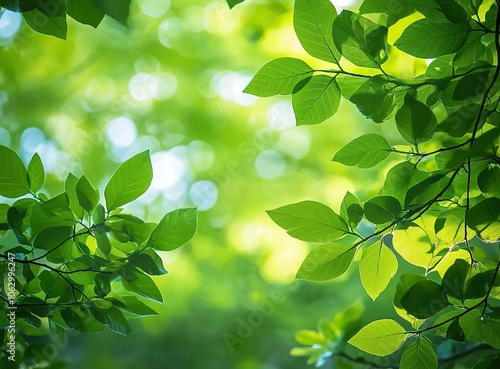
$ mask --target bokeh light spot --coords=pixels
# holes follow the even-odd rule
[[[0,18],[0,38],[7,39],[13,37],[17,33],[20,28],[21,24],[21,16],[19,13],[13,12],[6,10]]]
[[[259,154],[255,160],[255,167],[257,172],[259,176],[265,179],[275,179],[280,177],[284,175],[286,168],[286,163],[283,155],[278,152],[274,150],[264,150]]]
[[[33,155],[38,149],[45,141],[45,134],[39,129],[35,127],[30,127],[23,131],[21,138],[21,145],[24,152],[29,156]]]
[[[131,145],[135,141],[137,134],[136,127],[134,123],[130,118],[126,117],[118,117],[109,122],[106,128],[107,137],[113,145],[120,147],[126,147]]]
[[[218,191],[215,184],[212,181],[206,180],[195,182],[191,187],[189,194],[190,198],[195,205],[198,206],[198,210],[203,211],[207,210],[211,208],[216,204],[218,197]]]
[[[153,154],[151,158],[154,173],[152,182],[151,189],[160,191],[167,190],[179,185],[187,171],[187,167],[183,160],[171,152],[164,151],[160,151]]]
[[[212,79],[211,84],[212,89],[222,98],[227,101],[236,103],[243,106],[249,106],[257,101],[258,97],[251,95],[242,92],[251,80],[251,76],[238,72],[224,71],[222,72],[216,73]]]
[[[279,131],[285,130],[295,126],[296,125],[296,121],[291,102],[284,101],[280,101],[273,104],[269,109],[267,115],[268,122],[271,129]]]
[[[146,73],[138,73],[131,78],[129,84],[129,92],[133,99],[140,102],[148,101],[155,98],[157,96],[159,89],[159,85],[158,81],[156,77],[150,74]]]
[[[289,130],[282,133],[279,141],[277,147],[280,151],[295,159],[300,159],[306,156],[309,151],[311,143],[311,139],[308,131],[297,129],[292,129],[294,130]]]
[[[171,4],[171,0],[139,0],[139,6],[142,12],[146,15],[152,18],[157,18],[163,16],[170,8]]]
[[[201,141],[192,141],[188,146],[188,157],[192,166],[194,170],[198,171],[202,171],[210,169],[214,162],[215,155],[212,146],[205,142]]]
[[[162,73],[155,76],[158,84],[158,89],[154,98],[157,100],[166,100],[172,98],[176,94],[178,85],[177,78],[173,74],[169,73]]]

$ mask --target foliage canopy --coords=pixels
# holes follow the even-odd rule
[[[105,16],[109,16],[125,26],[127,25],[131,3],[131,0],[0,0],[0,8],[4,8],[9,10],[22,13],[25,22],[34,30],[40,33],[54,36],[62,39],[66,39],[67,33],[67,15],[80,23],[89,25],[95,28],[99,25]]]
[[[5,203],[0,204],[1,258],[5,260],[1,267],[4,277],[1,281],[2,293],[0,303],[3,311],[15,303],[17,323],[15,327],[24,333],[16,337],[20,357],[15,360],[29,364],[32,359],[29,349],[36,341],[36,337],[51,331],[58,334],[71,329],[83,332],[101,332],[106,325],[113,331],[124,335],[130,332],[128,319],[156,315],[156,311],[142,301],[144,299],[159,303],[163,302],[162,294],[151,277],[167,274],[158,251],[174,250],[189,241],[195,233],[197,224],[197,210],[193,208],[178,209],[166,214],[158,223],[147,222],[132,214],[124,213],[122,207],[144,194],[151,184],[153,173],[148,151],[137,154],[119,166],[106,184],[104,194],[106,206],[100,203],[101,195],[84,174],[79,178],[70,172],[64,184],[64,192],[50,199],[40,191],[44,183],[45,170],[38,154],[33,155],[27,168],[15,151],[0,145],[0,196],[18,200],[9,205]],[[2,342],[7,342],[9,322],[6,313],[0,317]],[[22,273],[9,274],[10,265],[8,261],[22,266]],[[8,368],[8,353],[2,349],[1,366]]]
[[[331,322],[320,324],[319,332],[305,331],[297,333],[297,341],[310,347],[293,349],[291,354],[309,356],[309,362],[321,366],[331,354],[339,365],[346,362],[377,367],[370,359],[351,356],[352,346],[370,355],[385,356],[402,351],[400,357],[391,357],[387,367],[393,367],[399,359],[399,368],[437,368],[441,360],[454,361],[470,353],[482,358],[480,349],[500,349],[497,330],[500,326],[499,302],[500,176],[499,135],[500,9],[497,1],[464,1],[458,0],[400,1],[364,0],[357,13],[344,9],[339,15],[329,0],[296,0],[293,23],[300,43],[311,56],[327,63],[328,68],[316,69],[296,58],[277,58],[263,66],[246,88],[245,92],[258,96],[291,95],[297,125],[318,125],[336,113],[342,96],[354,104],[365,117],[377,123],[393,120],[405,144],[392,146],[387,138],[375,133],[365,134],[348,143],[335,154],[333,161],[349,166],[371,168],[391,157],[396,164],[387,172],[386,181],[376,197],[361,200],[348,191],[338,214],[324,204],[308,201],[284,206],[269,212],[270,217],[291,236],[303,241],[321,243],[305,258],[296,278],[312,281],[324,281],[341,277],[357,259],[361,283],[373,301],[386,289],[395,274],[399,281],[393,300],[395,312],[407,322],[404,327],[393,319],[376,320],[356,331],[351,324],[346,327],[340,315]],[[424,74],[408,79],[389,73],[383,65],[399,53],[431,60]],[[403,19],[409,24],[392,46],[388,42],[389,29]],[[406,263],[422,268],[415,274],[397,274],[399,264]],[[493,367],[499,356],[485,355],[475,368]],[[445,348],[439,346],[439,362],[435,348],[444,339],[452,343]],[[357,308],[354,320],[360,325],[362,315]]]

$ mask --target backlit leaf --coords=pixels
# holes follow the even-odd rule
[[[368,248],[363,255],[359,265],[359,270],[362,284],[369,296],[374,300],[378,297],[381,292],[385,290],[390,281],[395,274],[398,268],[398,264],[397,259],[392,250],[381,243],[378,245],[373,245]]]
[[[347,342],[365,352],[379,356],[384,356],[389,355],[397,351],[403,344],[409,335],[403,327],[393,320],[389,319],[382,319],[370,323],[364,327],[353,337]]]
[[[307,80],[301,89],[292,95],[292,103],[297,122],[297,125],[312,125],[321,123],[330,117],[334,115],[338,108],[341,96],[340,89],[335,79],[326,75],[317,75]]]
[[[26,168],[18,155],[12,150],[4,146],[0,145],[0,196],[15,198],[29,193],[30,185]]]
[[[391,147],[385,138],[377,134],[372,133],[363,135],[355,139],[344,146],[335,155],[332,160],[350,166],[357,166],[361,168],[369,168],[374,166],[385,159],[391,152]]]
[[[257,96],[266,97],[279,94],[284,95],[292,94],[297,84],[301,81],[312,76],[313,71],[306,63],[301,60],[293,58],[284,57],[270,61],[259,70],[245,89],[244,92]]]
[[[304,261],[299,270],[296,277],[299,279],[303,279],[313,281],[324,281],[334,279],[345,273],[349,267],[355,254],[355,248],[348,244],[334,244],[333,243],[319,246],[310,252]]]
[[[110,179],[105,189],[105,194],[107,210],[110,211],[128,203],[136,199],[144,193],[150,186],[152,179],[152,168],[149,155],[149,151],[145,151],[129,159],[119,166]]]
[[[289,235],[298,239],[309,242],[329,242],[341,237],[349,232],[346,222],[337,214],[327,206],[317,202],[311,201],[304,201],[298,203],[285,206],[269,211],[268,214],[274,222],[287,231]]]
[[[458,51],[465,43],[471,31],[470,27],[465,24],[441,23],[433,22],[428,19],[421,19],[409,25],[404,31],[400,38],[396,41],[395,46],[401,50],[413,56],[421,58],[436,58],[440,56]]]
[[[322,60],[334,63],[338,63],[340,55],[334,44],[332,36],[332,29],[333,23],[337,15],[336,9],[329,0],[318,0],[314,1],[304,0],[296,0],[294,8],[294,19],[293,17],[294,26],[298,39],[304,48],[310,55]]]

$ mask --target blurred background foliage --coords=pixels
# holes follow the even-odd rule
[[[18,14],[5,12],[0,19],[0,144],[11,147],[26,161],[38,151],[49,174],[44,192],[54,195],[61,191],[67,173],[84,174],[102,190],[118,162],[146,149],[151,150],[154,172],[153,187],[128,210],[156,222],[163,213],[179,207],[198,205],[201,212],[198,233],[190,244],[164,257],[164,264],[171,274],[157,279],[166,303],[155,307],[161,315],[134,322],[132,335],[123,338],[110,332],[95,335],[81,334],[71,338],[52,337],[41,340],[44,356],[69,359],[71,368],[204,368],[270,369],[308,367],[302,358],[288,356],[294,344],[294,331],[314,327],[320,318],[327,317],[362,299],[368,320],[393,313],[389,300],[394,290],[395,282],[374,304],[361,289],[356,270],[336,282],[317,284],[294,281],[294,276],[310,246],[290,238],[267,217],[265,210],[307,199],[323,202],[337,210],[347,189],[362,199],[374,194],[391,162],[368,171],[354,169],[330,162],[335,152],[345,143],[365,132],[381,132],[395,144],[402,143],[392,124],[376,125],[365,120],[350,103],[342,103],[339,113],[327,123],[316,127],[296,127],[289,98],[257,99],[241,92],[259,68],[274,57],[296,55],[314,65],[318,61],[308,58],[295,37],[292,25],[292,0],[249,0],[230,11],[224,0],[138,0],[133,3],[129,30],[108,18],[96,30],[69,20],[68,41],[35,33],[24,24]],[[387,65],[400,73],[412,75],[426,67],[396,56]],[[357,8],[356,0],[332,0],[339,11],[344,7]]]

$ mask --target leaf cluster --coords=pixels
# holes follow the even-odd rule
[[[66,39],[67,33],[67,16],[69,16],[78,22],[84,24],[89,25],[95,28],[99,25],[105,16],[109,16],[126,27],[132,0],[0,0],[0,8],[4,8],[8,10],[21,13],[27,25],[35,31],[40,33],[54,36],[62,39]]]
[[[21,348],[29,347],[34,337],[53,332],[61,334],[70,329],[80,332],[100,332],[106,327],[120,334],[130,333],[129,319],[157,314],[144,300],[163,303],[161,293],[152,277],[167,274],[158,251],[171,251],[183,245],[193,237],[197,226],[197,210],[192,208],[178,209],[168,213],[157,223],[149,222],[124,211],[123,206],[135,200],[149,188],[153,174],[148,150],[137,154],[120,165],[106,184],[104,194],[105,205],[100,203],[102,196],[85,175],[78,177],[70,173],[64,184],[64,192],[51,198],[40,192],[44,184],[45,170],[39,155],[35,154],[26,167],[17,154],[7,147],[0,146],[0,195],[13,200],[12,204],[0,203],[0,215],[1,285],[0,305],[5,312],[8,305],[16,304],[16,329],[22,334],[16,338]],[[15,265],[15,281],[8,278],[9,264],[12,260]],[[0,319],[3,328],[9,325],[5,313]],[[1,342],[6,344],[7,330],[2,328]],[[2,360],[6,360],[4,350]]]
[[[316,70],[302,60],[286,57],[275,59],[261,68],[246,88],[246,92],[257,96],[292,95],[292,103],[298,126],[320,124],[336,113],[342,97],[354,104],[362,115],[376,123],[393,122],[406,145],[393,146],[384,136],[373,133],[364,134],[343,146],[333,157],[333,161],[349,166],[372,168],[391,156],[393,163],[377,196],[361,200],[353,193],[346,193],[338,213],[326,205],[312,201],[304,201],[269,211],[270,217],[291,236],[306,242],[319,243],[307,256],[296,277],[314,282],[334,279],[346,273],[354,260],[358,260],[361,282],[368,295],[375,300],[395,277],[399,282],[393,301],[394,309],[413,328],[405,328],[392,319],[382,319],[368,324],[349,340],[350,344],[369,354],[384,356],[397,352],[406,341],[400,363],[400,368],[437,368],[438,364],[433,342],[441,336],[453,341],[485,344],[494,349],[500,349],[498,338],[498,287],[500,225],[499,110],[500,11],[496,1],[429,0],[424,2],[415,0],[365,0],[357,12],[344,10],[339,14],[329,0],[295,0],[293,24],[298,38],[307,53],[332,67]],[[407,54],[407,58],[433,59],[423,74],[408,80],[388,73],[384,66],[394,53]],[[393,44],[388,44],[388,32],[401,20],[412,21]],[[422,274],[398,275],[398,266],[403,262],[422,268]],[[358,67],[373,71],[366,74],[358,73]],[[342,350],[332,349],[333,354],[346,355]],[[478,366],[487,367],[492,359]],[[318,363],[319,357],[308,353]]]

